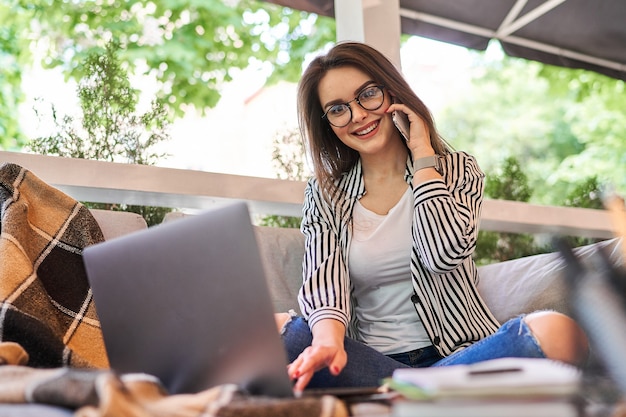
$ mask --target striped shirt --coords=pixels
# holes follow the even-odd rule
[[[412,301],[432,343],[444,357],[495,332],[499,325],[477,291],[478,273],[472,257],[478,233],[478,224],[483,194],[484,173],[479,168],[474,157],[463,152],[454,152],[442,158],[443,180],[431,180],[412,188],[413,164],[411,158],[407,158],[405,179],[412,189],[414,202],[412,225],[411,275],[415,293]],[[301,311],[311,327],[321,319],[337,319],[347,327],[349,336],[359,339],[354,321],[352,291],[347,260],[352,234],[352,214],[356,201],[364,195],[365,191],[361,162],[356,165],[338,181],[341,192],[329,204],[322,196],[319,184],[314,177],[306,186],[301,229],[305,237],[305,253],[303,263],[303,282],[298,298]]]

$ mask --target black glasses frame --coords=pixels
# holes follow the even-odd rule
[[[338,127],[344,127],[348,125],[352,119],[352,108],[349,103],[355,102],[359,104],[363,109],[369,111],[373,111],[377,110],[381,107],[384,102],[384,93],[385,85],[368,85],[361,90],[355,98],[347,102],[334,105],[330,108],[322,115],[322,119],[326,119],[327,122],[333,126]],[[364,106],[361,102],[360,96],[369,89],[374,87],[377,88],[381,91],[383,99],[381,101],[379,105],[374,108],[368,108]],[[333,107],[339,105],[343,105],[347,106],[350,116],[345,124],[339,125],[332,123],[328,117],[328,113],[332,110]]]

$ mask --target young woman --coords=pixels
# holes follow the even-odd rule
[[[376,386],[396,368],[470,363],[504,356],[547,357],[575,364],[584,362],[587,352],[587,338],[573,320],[556,312],[539,312],[516,318],[500,326],[477,292],[478,274],[472,258],[476,243],[484,177],[474,157],[463,152],[453,152],[438,134],[431,114],[391,62],[379,52],[363,43],[339,43],[326,54],[313,60],[299,83],[298,108],[300,125],[315,172],[306,189],[302,225],[306,246],[299,302],[304,317],[278,316],[290,362],[288,370],[298,392],[306,387],[355,386]],[[391,116],[405,115],[410,125],[407,140],[402,137]]]

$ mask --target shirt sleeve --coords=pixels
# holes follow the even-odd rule
[[[442,158],[443,180],[433,180],[422,183],[413,189],[415,205],[413,224],[413,237],[420,260],[424,266],[432,272],[439,274],[453,270],[474,252],[477,240],[479,219],[483,196],[484,175],[473,156],[463,152],[454,152]]]
[[[303,263],[303,283],[298,296],[298,300],[302,314],[312,328],[317,321],[330,318],[340,321],[347,327],[350,320],[350,311],[349,302],[350,298],[347,267],[344,252],[341,245],[340,234],[343,226],[335,213],[323,199],[316,180],[310,180],[306,188],[301,229],[305,237],[305,251]]]

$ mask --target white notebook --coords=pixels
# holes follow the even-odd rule
[[[576,367],[548,359],[528,358],[502,358],[482,362],[470,365],[457,365],[441,367],[397,369],[393,374],[392,380],[394,384],[407,386],[413,388],[425,398],[433,398],[497,396],[572,396],[579,392],[582,375],[581,371]]]

